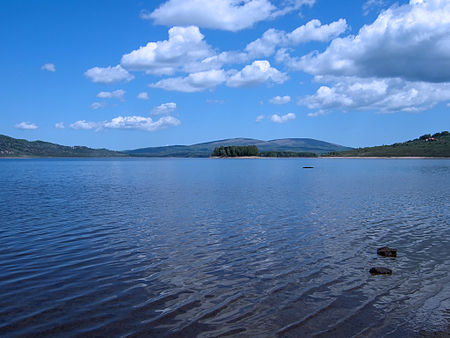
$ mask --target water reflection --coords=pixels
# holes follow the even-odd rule
[[[0,334],[11,336],[37,334],[50,336],[75,334],[104,335],[164,335],[197,336],[240,335],[324,336],[383,335],[408,336],[421,329],[436,330],[447,328],[449,317],[449,216],[450,160],[393,160],[283,159],[269,160],[150,159],[128,160],[0,160]],[[385,259],[376,256],[376,248],[386,244],[399,248],[398,259]],[[367,272],[372,265],[388,265],[395,273],[389,277],[372,276]],[[315,169],[301,169],[313,161]]]

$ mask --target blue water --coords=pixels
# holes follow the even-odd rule
[[[411,336],[423,330],[431,331],[448,330],[450,317],[450,160],[314,159],[88,159],[32,159],[28,160],[0,160],[0,336],[184,336],[328,336],[339,337],[362,336]],[[376,257],[376,248],[385,245],[396,247],[399,253],[397,258]],[[393,270],[393,276],[371,276],[368,271],[373,266],[386,266]],[[305,165],[313,165],[315,169],[301,169]]]

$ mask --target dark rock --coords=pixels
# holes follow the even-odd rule
[[[392,274],[392,270],[389,269],[384,267],[372,267],[369,272],[373,275],[381,275],[379,274],[386,275],[390,275]]]
[[[377,254],[386,257],[397,257],[397,249],[387,247],[377,248]]]

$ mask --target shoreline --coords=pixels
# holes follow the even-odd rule
[[[0,156],[0,160],[7,159],[124,159],[151,158],[166,159],[170,158],[189,159],[197,158],[206,159],[450,159],[450,157],[444,157],[404,156],[391,156],[369,157],[347,156],[348,157],[340,156],[335,156],[301,157],[272,157],[252,156],[230,157],[174,157],[138,156],[128,156],[106,157],[78,157],[74,156],[60,157],[51,157],[29,156],[24,156],[6,157]]]
[[[337,156],[333,156],[327,157],[329,156],[325,157],[319,157],[317,158],[324,159],[450,159],[450,157],[435,157],[415,156],[385,156],[373,157],[375,156],[368,157],[348,156],[349,157],[340,156],[342,157]]]

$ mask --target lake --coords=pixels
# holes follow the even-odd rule
[[[450,160],[400,159],[31,159],[22,160],[3,159],[0,163],[0,335],[9,337],[38,335],[45,336],[200,336],[327,336],[338,337],[361,336],[410,336],[422,331],[447,331],[450,316]],[[377,257],[376,248],[386,245],[399,249],[397,258]],[[392,276],[372,276],[368,270],[373,266],[384,266],[393,270]]]

